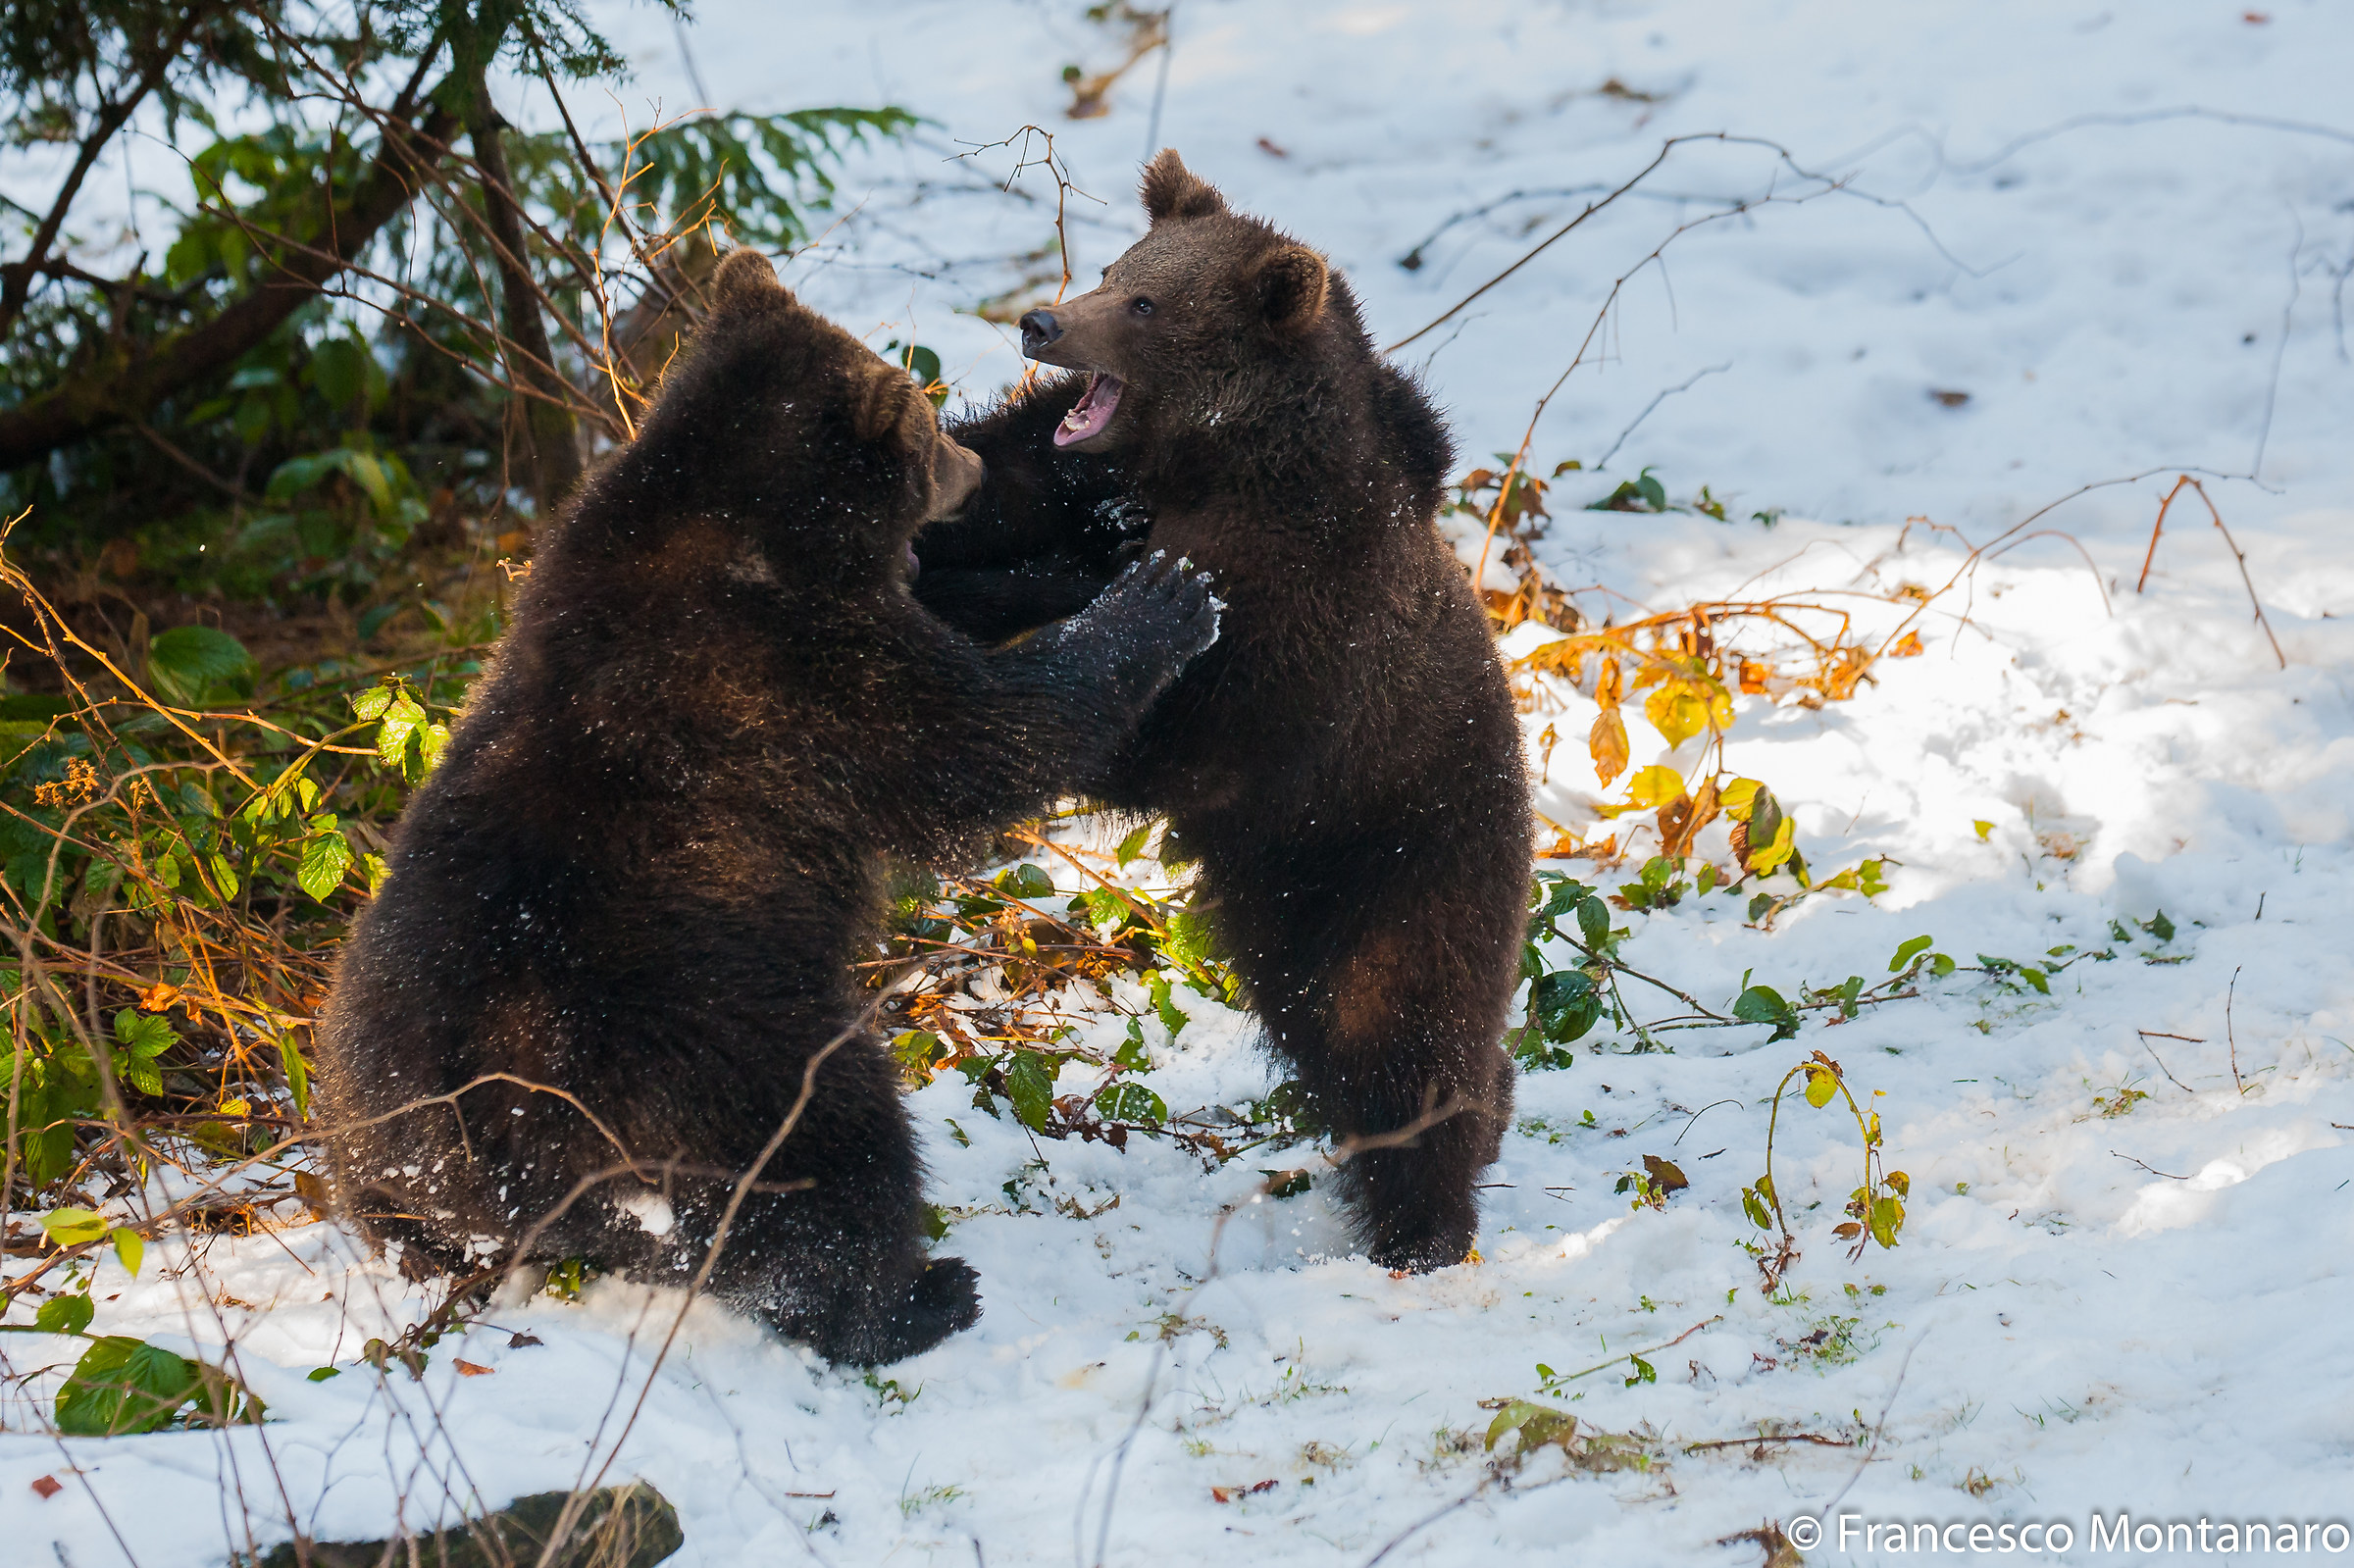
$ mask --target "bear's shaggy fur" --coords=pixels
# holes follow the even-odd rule
[[[959,1259],[925,1260],[918,1162],[894,1065],[869,1030],[849,965],[872,954],[889,861],[948,862],[1066,787],[1096,787],[1146,706],[1217,632],[1205,579],[1159,561],[1140,565],[1077,619],[1006,652],[989,652],[923,610],[908,594],[909,539],[967,496],[980,476],[904,374],[795,302],[757,254],[737,252],[717,273],[712,313],[633,442],[590,480],[535,563],[508,636],[396,835],[388,880],[353,932],[321,1031],[322,1100],[341,1202],[366,1231],[444,1264],[585,1258],[658,1282],[685,1282],[701,1263],[733,1187],[787,1117],[821,1053],[807,1109],[749,1191],[712,1277],[713,1291],[837,1359],[875,1364],[912,1354],[976,1320],[975,1275]]]
[[[1494,1159],[1512,1100],[1512,1067],[1498,1043],[1517,978],[1531,852],[1531,816],[1519,730],[1484,614],[1433,522],[1453,454],[1441,422],[1413,382],[1375,354],[1347,284],[1315,252],[1227,205],[1167,151],[1148,171],[1142,192],[1152,226],[1087,295],[1023,319],[1027,354],[1085,375],[1045,379],[955,430],[990,469],[974,507],[919,536],[919,597],[981,635],[998,635],[1071,612],[1148,525],[1150,545],[1210,566],[1228,609],[1224,637],[1158,701],[1102,794],[1114,805],[1167,813],[1178,845],[1199,860],[1215,927],[1276,1051],[1293,1064],[1332,1132],[1363,1148],[1344,1165],[1345,1187],[1369,1256],[1397,1269],[1458,1263],[1475,1237],[1477,1174]],[[1455,1111],[1401,1142],[1381,1138]]]

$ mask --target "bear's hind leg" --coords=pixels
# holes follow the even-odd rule
[[[814,1189],[766,1197],[741,1213],[710,1283],[714,1295],[772,1324],[782,1335],[806,1342],[831,1362],[879,1366],[917,1354],[979,1321],[978,1275],[958,1257],[926,1258],[912,1227],[872,1211],[871,1201],[830,1199]],[[725,1207],[724,1190],[712,1208]]]
[[[1278,1048],[1293,1060],[1344,1156],[1339,1185],[1359,1239],[1371,1260],[1388,1269],[1420,1272],[1463,1262],[1476,1239],[1479,1175],[1496,1159],[1512,1105],[1513,1067],[1500,1044],[1501,1007],[1487,964],[1450,950],[1442,930],[1413,912],[1402,920],[1392,911],[1378,927],[1358,933],[1334,961],[1305,967],[1287,1004],[1262,993],[1261,1006]]]
[[[922,1167],[897,1087],[896,1070],[875,1041],[853,1038],[825,1065],[800,1121],[769,1163],[736,1218],[710,1280],[713,1293],[811,1345],[831,1361],[876,1366],[916,1354],[978,1321],[977,1275],[958,1258],[927,1259],[922,1225]],[[799,1090],[801,1074],[793,1071],[775,1074],[776,1101],[761,1114],[733,1121],[740,1147],[723,1165],[747,1168]],[[725,1181],[699,1184],[691,1211],[680,1216],[697,1268],[733,1188]]]

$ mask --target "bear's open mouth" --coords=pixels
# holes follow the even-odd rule
[[[1108,426],[1117,408],[1125,384],[1118,379],[1102,372],[1091,372],[1085,392],[1054,430],[1053,441],[1057,447],[1068,446],[1101,433]]]

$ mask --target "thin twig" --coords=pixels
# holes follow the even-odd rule
[[[2178,1087],[2183,1089],[2185,1093],[2196,1093],[2173,1074],[2148,1041],[2151,1037],[2164,1037],[2181,1039],[2196,1043],[2204,1043],[2190,1037],[2137,1030],[2137,1034],[2142,1037],[2145,1048],[2161,1068],[2162,1073]]]
[[[1817,1511],[1820,1516],[1829,1517],[1863,1475],[1876,1454],[1887,1418],[1899,1394],[1913,1356],[1931,1331],[1925,1329],[1907,1350],[1887,1399],[1873,1426],[1870,1444],[1847,1482],[1834,1496]]]
[[[2226,993],[2226,1028],[2230,1058],[2230,1067],[2236,1091],[2243,1097],[2246,1091],[2236,1061],[2236,1050],[2235,1034],[2232,1023],[2232,1004],[2237,979],[2241,971],[2239,967],[2235,967]]]
[[[1683,383],[1663,389],[1619,433],[1617,437],[1593,467],[1596,473],[1607,469],[1607,464],[1638,427],[1668,397],[1688,390],[1700,380],[1711,375],[1725,373],[1731,368],[1731,361],[1724,364],[1708,367],[1696,373]]]

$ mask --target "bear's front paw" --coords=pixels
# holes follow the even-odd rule
[[[1125,627],[1144,632],[1150,645],[1175,657],[1171,674],[1218,640],[1223,603],[1211,592],[1211,576],[1182,556],[1172,560],[1166,551],[1156,551],[1128,568],[1099,602]]]

